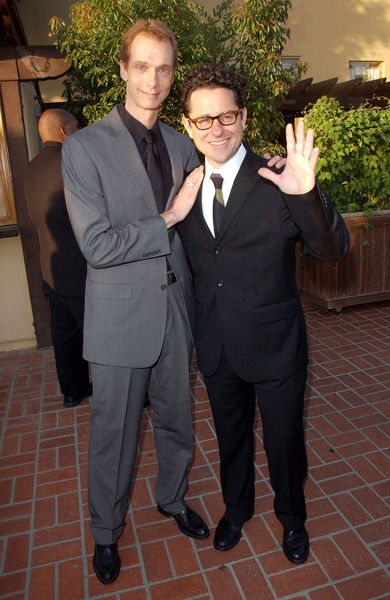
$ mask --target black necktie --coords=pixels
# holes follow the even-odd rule
[[[222,220],[225,207],[222,192],[222,187],[223,179],[221,175],[213,173],[210,177],[215,187],[215,193],[213,203],[213,215],[214,229],[215,237],[217,236]]]
[[[147,130],[144,135],[144,139],[146,144],[146,167],[152,186],[157,206],[160,213],[164,212],[163,199],[163,181],[160,163],[157,148],[155,133],[151,130]]]

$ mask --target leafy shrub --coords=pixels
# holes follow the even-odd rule
[[[317,166],[317,176],[341,213],[364,211],[368,214],[375,210],[390,209],[390,155],[389,151],[390,135],[390,105],[388,100],[386,106],[382,108],[365,105],[345,111],[336,99],[324,96],[305,110],[305,125],[315,130],[315,144],[320,148],[320,156]]]
[[[283,69],[281,59],[282,50],[289,33],[286,23],[292,0],[248,0],[238,3],[233,0],[221,0],[210,16],[197,0],[86,0],[72,4],[69,15],[70,24],[54,16],[50,22],[52,33],[56,38],[56,44],[73,64],[64,85],[68,109],[78,115],[82,114],[88,123],[105,116],[115,103],[124,101],[125,87],[119,72],[119,47],[122,34],[138,18],[152,17],[164,21],[176,35],[179,48],[179,65],[171,92],[161,109],[160,118],[175,128],[181,128],[181,112],[179,100],[179,85],[187,73],[204,62],[214,62],[226,65],[239,72],[246,78],[248,86],[247,108],[249,116],[245,132],[246,141],[255,148],[283,151],[281,147],[273,143],[284,123],[280,108],[281,99],[291,84],[298,80],[305,69],[305,65],[298,65],[296,70]]]

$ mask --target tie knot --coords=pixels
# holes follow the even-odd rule
[[[220,174],[214,173],[210,175],[210,177],[215,187],[215,189],[219,189],[220,191],[222,188],[223,178]]]
[[[146,144],[153,144],[155,140],[155,135],[153,131],[151,130],[146,130],[144,135],[144,139]]]

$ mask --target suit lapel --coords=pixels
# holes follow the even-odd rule
[[[166,206],[166,209],[170,208],[173,202],[173,200],[181,186],[183,181],[183,164],[180,146],[177,142],[173,133],[170,129],[160,122],[160,129],[166,145],[171,163],[173,183]]]
[[[116,107],[107,115],[105,125],[108,127],[112,142],[112,153],[117,157],[118,164],[122,166],[122,176],[128,178],[130,188],[138,187],[141,195],[143,199],[152,213],[157,214],[157,208],[151,183],[133,138],[123,123]]]
[[[247,153],[235,179],[223,217],[220,229],[216,240],[220,239],[224,234],[236,216],[251,190],[260,178],[257,172],[260,166],[264,166],[264,160],[256,155],[247,147]]]

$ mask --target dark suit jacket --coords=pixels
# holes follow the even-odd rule
[[[26,171],[24,185],[24,191],[29,214],[39,239],[41,268],[45,291],[65,296],[83,296],[85,291],[86,262],[80,251],[71,226],[65,202],[61,169],[61,144],[57,142],[46,142],[39,154],[29,163]]]
[[[210,375],[216,370],[223,344],[232,367],[241,378],[251,382],[277,379],[287,376],[308,362],[305,325],[295,279],[295,246],[298,239],[304,243],[304,251],[321,260],[340,260],[348,251],[348,234],[344,222],[320,187],[302,196],[283,195],[276,186],[258,175],[258,168],[266,165],[266,161],[248,150],[232,189],[217,239],[213,237],[203,217],[200,193],[193,209],[179,228],[193,272],[197,310],[196,344],[198,364],[203,374]]]

